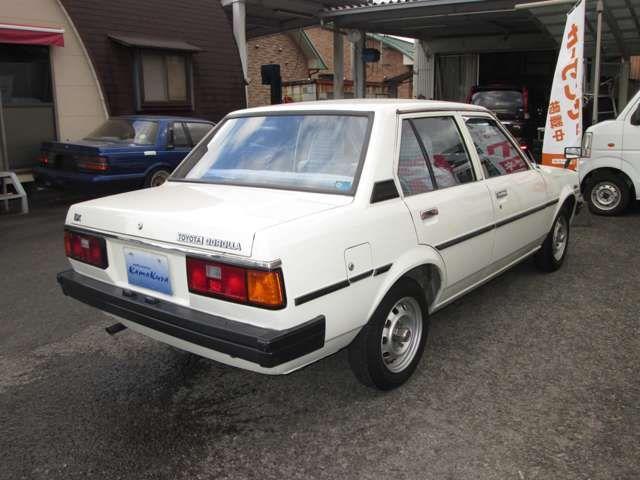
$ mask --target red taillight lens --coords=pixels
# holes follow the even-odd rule
[[[190,292],[202,295],[218,297],[238,302],[269,308],[281,308],[285,306],[285,301],[282,277],[280,271],[262,271],[233,266],[222,263],[187,257],[186,261],[188,285]]]
[[[106,250],[106,242],[104,238],[94,236],[69,230],[65,230],[64,237],[65,250],[67,257],[104,269],[108,268],[108,262]]]
[[[41,152],[40,159],[40,164],[43,166],[48,166],[49,162],[49,156],[48,152]]]
[[[109,168],[108,160],[106,157],[98,156],[96,157],[82,157],[78,158],[76,164],[78,169],[82,170],[102,172],[107,171]]]

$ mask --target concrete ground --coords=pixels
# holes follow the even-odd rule
[[[425,355],[412,381],[396,391],[382,394],[359,385],[350,373],[344,351],[289,376],[268,377],[226,367],[177,350],[128,331],[111,338],[103,331],[112,321],[98,311],[62,296],[54,275],[68,266],[63,254],[62,235],[65,202],[52,201],[27,216],[0,216],[0,479],[291,479],[295,478],[422,479],[640,479],[640,337],[638,272],[640,268],[640,209],[615,219],[583,216],[573,230],[569,256],[563,270],[547,276],[536,271],[530,260],[434,315]]]

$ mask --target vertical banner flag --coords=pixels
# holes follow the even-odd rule
[[[586,0],[580,0],[568,15],[565,27],[553,81],[545,128],[542,156],[543,165],[561,166],[565,163],[564,151],[565,147],[577,147],[581,146],[582,130],[582,97],[585,8]],[[570,167],[575,169],[575,160]]]

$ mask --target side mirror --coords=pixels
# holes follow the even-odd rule
[[[571,163],[571,161],[580,158],[582,155],[582,147],[566,147],[564,151],[565,160],[564,167],[565,169],[568,168]]]
[[[630,120],[630,123],[635,126],[640,126],[640,104],[633,114]]]

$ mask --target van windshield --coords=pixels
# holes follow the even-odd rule
[[[227,119],[208,142],[192,152],[172,176],[172,180],[193,181],[209,183],[315,191],[327,193],[353,194],[355,190],[369,129],[369,117],[365,115],[325,114],[287,114],[239,117]]]

